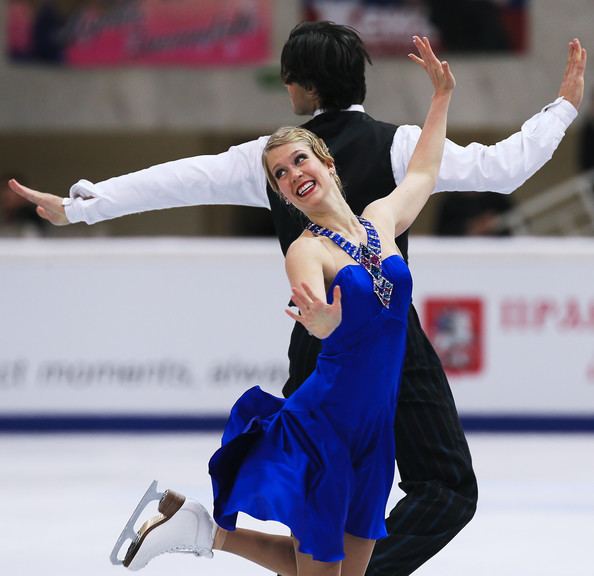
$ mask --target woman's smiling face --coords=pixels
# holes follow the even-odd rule
[[[331,173],[333,166],[322,162],[314,153],[306,142],[298,141],[278,146],[268,152],[266,162],[280,193],[290,202],[298,208],[313,204],[320,197],[319,193],[335,183]]]

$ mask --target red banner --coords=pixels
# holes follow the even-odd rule
[[[74,8],[64,9],[64,2],[47,0],[41,3],[34,0],[8,0],[8,50],[13,61],[36,61],[78,67],[135,65],[168,65],[217,66],[261,63],[270,57],[271,19],[270,0],[108,0],[98,1],[82,0]]]
[[[495,52],[523,52],[527,43],[527,26],[528,0],[331,0],[302,0],[304,20],[328,20],[351,26],[359,31],[371,55],[404,55],[414,50],[411,39],[412,35],[429,36],[435,49],[441,51],[474,53]]]

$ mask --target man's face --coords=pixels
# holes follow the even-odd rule
[[[307,89],[297,83],[294,82],[286,85],[293,111],[297,115],[312,115],[319,106],[318,98],[314,89]]]

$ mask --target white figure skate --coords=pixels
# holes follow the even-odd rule
[[[217,527],[207,510],[199,503],[170,490],[163,492],[157,491],[157,481],[153,481],[135,509],[115,544],[110,557],[111,562],[115,565],[123,565],[131,570],[136,571],[146,566],[150,560],[163,553],[172,552],[190,553],[209,558],[213,556],[212,547]],[[160,514],[149,519],[135,532],[134,525],[149,503],[159,500],[158,510]],[[128,540],[132,541],[123,559],[118,556],[124,544]]]

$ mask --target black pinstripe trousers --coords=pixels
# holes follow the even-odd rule
[[[410,574],[445,546],[472,518],[476,509],[478,491],[470,454],[447,379],[438,357],[422,329],[415,308],[411,306],[408,319],[407,349],[401,382],[395,422],[396,460],[401,480],[399,486],[405,494],[390,513],[386,521],[389,536],[377,542],[367,572],[367,576],[404,576]],[[320,348],[320,342],[307,334],[300,324],[296,324],[291,338],[289,379],[282,392],[287,396],[294,392],[313,370]]]

